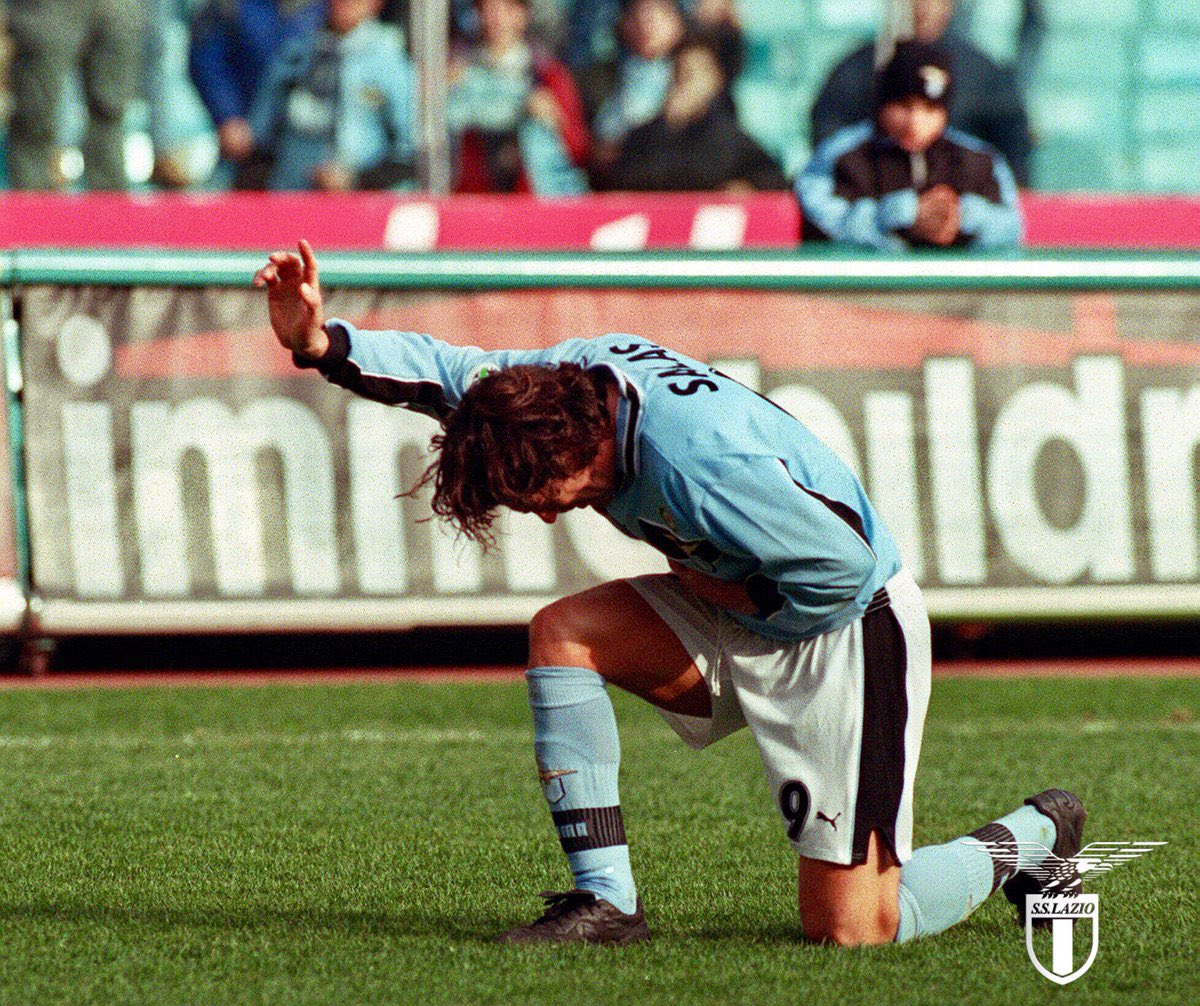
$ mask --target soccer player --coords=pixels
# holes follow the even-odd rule
[[[1023,913],[1024,893],[1042,890],[1031,870],[1051,854],[1066,858],[1078,852],[1085,810],[1073,793],[1049,789],[967,837],[912,851],[913,787],[930,684],[929,624],[919,591],[859,483],[839,459],[791,415],[706,365],[641,337],[623,334],[572,340],[542,350],[485,352],[412,333],[363,331],[343,320],[324,320],[316,257],[303,240],[298,253],[275,252],[253,280],[267,291],[271,327],[297,363],[362,396],[431,413],[443,426],[432,442],[439,456],[425,476],[434,486],[432,508],[471,538],[487,542],[499,507],[536,514],[548,522],[576,507],[592,507],[627,534],[649,542],[669,558],[673,573],[610,582],[554,602],[532,619],[527,679],[539,776],[576,887],[548,897],[544,915],[501,936],[502,942],[632,943],[650,936],[631,870],[618,793],[619,742],[606,682],[654,703],[687,744],[700,749],[747,724],[755,738],[786,833],[799,856],[799,913],[806,938],[849,945],[904,941],[947,929],[1001,887]]]

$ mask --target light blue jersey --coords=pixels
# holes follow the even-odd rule
[[[606,369],[615,379],[620,394],[616,426],[618,491],[600,510],[618,528],[686,566],[722,579],[745,582],[761,613],[734,617],[759,634],[783,640],[810,639],[860,618],[878,590],[901,566],[897,548],[850,469],[800,422],[763,397],[700,362],[636,336],[621,334],[567,341],[546,349],[494,351],[452,346],[424,334],[363,331],[335,319],[327,324],[332,346],[317,368],[330,380],[362,396],[443,417],[457,405],[466,389],[486,370],[519,364],[573,363]]]

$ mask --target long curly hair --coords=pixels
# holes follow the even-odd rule
[[[528,506],[558,483],[588,467],[612,429],[602,377],[574,363],[553,365],[516,365],[486,374],[467,389],[458,406],[442,420],[442,431],[431,439],[431,449],[437,455],[411,492],[433,482],[434,490],[431,506],[434,513],[449,520],[463,535],[486,546],[493,544],[492,524],[499,506]]]

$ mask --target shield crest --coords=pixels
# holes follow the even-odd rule
[[[1098,950],[1098,894],[1079,894],[1074,896],[1031,895],[1027,896],[1026,925],[1026,943],[1029,956],[1035,967],[1042,976],[1060,985],[1065,985],[1080,977],[1091,967]],[[1033,937],[1034,924],[1037,920],[1049,922],[1051,937],[1051,960],[1049,968],[1039,959]],[[1082,964],[1075,966],[1075,926],[1090,926],[1090,947]]]

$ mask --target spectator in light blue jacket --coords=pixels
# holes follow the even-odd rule
[[[946,127],[954,84],[951,58],[944,50],[921,41],[898,42],[893,58],[877,75],[874,91],[875,118],[842,129],[820,144],[797,181],[805,238],[825,239],[885,250],[925,247],[1011,248],[1020,244],[1021,224],[1015,179],[1003,157],[985,143]]]
[[[590,152],[591,140],[578,91],[567,67],[536,42],[530,34],[531,0],[475,0],[481,29],[478,43],[451,60],[447,116],[456,158],[455,193],[517,192],[545,196],[577,195],[588,190],[584,170]]]
[[[283,190],[336,190],[401,188],[413,179],[416,143],[416,77],[398,29],[377,20],[384,0],[330,0],[326,25],[315,34],[291,39],[271,63],[250,113],[255,150],[253,160],[259,169],[255,187]]]

